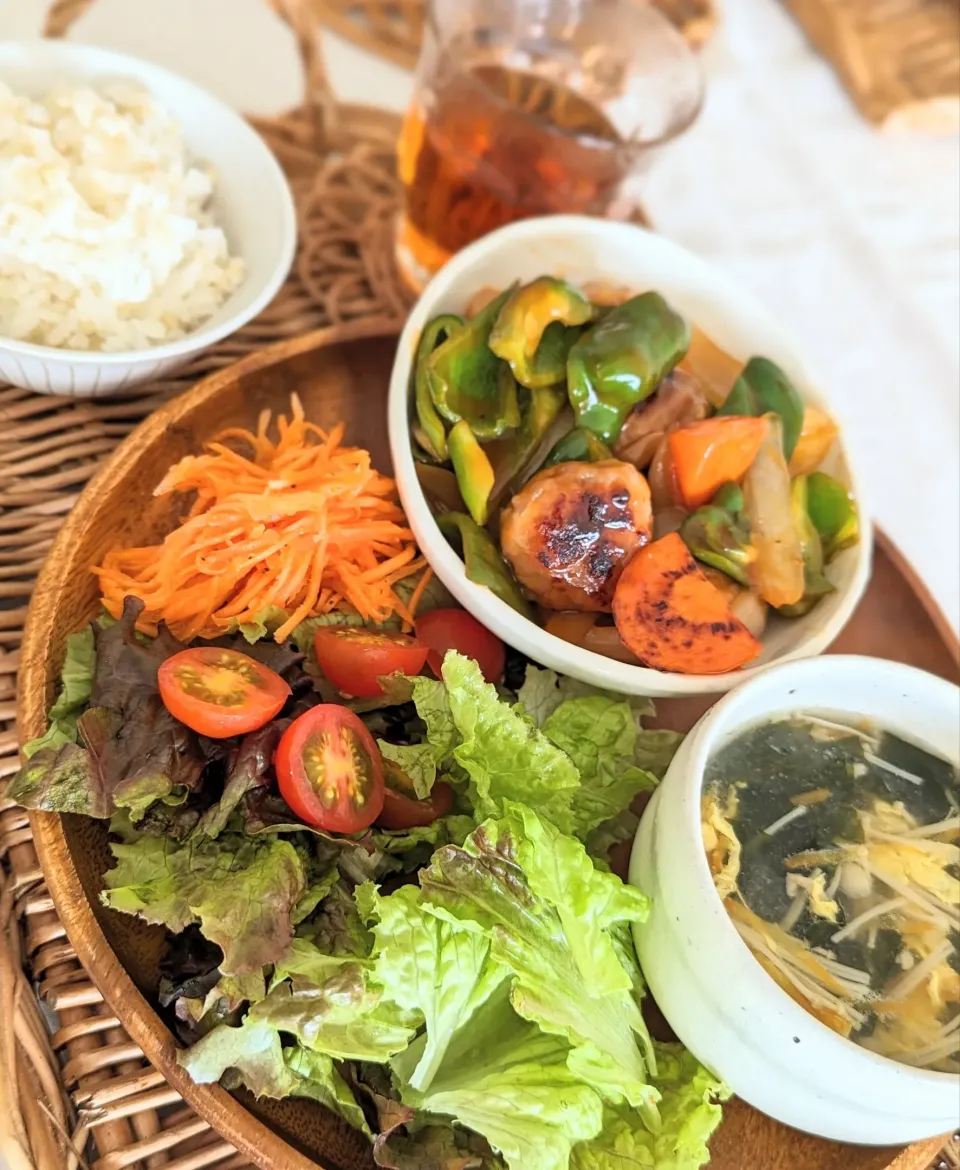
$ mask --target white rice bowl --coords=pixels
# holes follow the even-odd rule
[[[209,211],[216,178],[211,169],[187,155],[178,124],[147,91],[127,80],[92,86],[60,84],[40,100],[19,96],[0,80],[0,335],[33,344],[82,351],[116,352],[141,350],[181,338],[207,320],[239,286],[246,272],[243,261],[231,255],[226,236]]]

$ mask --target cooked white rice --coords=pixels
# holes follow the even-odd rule
[[[174,340],[199,326],[236,289],[244,274],[244,262],[230,255],[226,237],[208,210],[215,180],[210,169],[187,159],[178,124],[143,89],[128,83],[112,83],[97,92],[87,87],[59,86],[40,101],[16,95],[0,81],[0,335],[42,345],[80,350],[133,351]]]

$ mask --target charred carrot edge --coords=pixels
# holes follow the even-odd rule
[[[758,656],[763,647],[732,612],[723,594],[703,575],[679,534],[673,533],[635,552],[618,581],[613,603],[614,621],[624,643],[647,666],[676,673],[715,674],[738,669]]]

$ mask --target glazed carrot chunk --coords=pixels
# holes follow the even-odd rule
[[[707,503],[724,483],[740,481],[754,462],[769,427],[767,419],[742,416],[718,416],[680,428],[669,435],[669,445],[678,485],[685,505],[691,510]]]
[[[735,670],[756,659],[763,646],[733,613],[722,593],[704,576],[677,532],[637,550],[621,575],[613,600],[613,617],[623,643],[646,665],[659,670],[688,674],[717,674]]]

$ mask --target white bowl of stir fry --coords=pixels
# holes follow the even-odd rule
[[[837,1141],[896,1145],[954,1130],[960,1121],[960,789],[960,689],[911,667],[867,658],[834,656],[775,668],[720,700],[689,734],[642,818],[631,858],[630,879],[653,899],[651,917],[634,931],[644,972],[657,1003],[682,1041],[749,1103],[787,1124]]]
[[[725,691],[773,662],[812,656],[826,649],[852,615],[869,577],[871,534],[860,486],[832,412],[780,327],[759,303],[706,263],[662,237],[629,225],[576,216],[521,221],[484,238],[454,258],[429,285],[407,321],[393,371],[388,415],[392,455],[401,497],[414,534],[436,573],[463,606],[511,645],[540,663],[617,691],[661,696]]]

